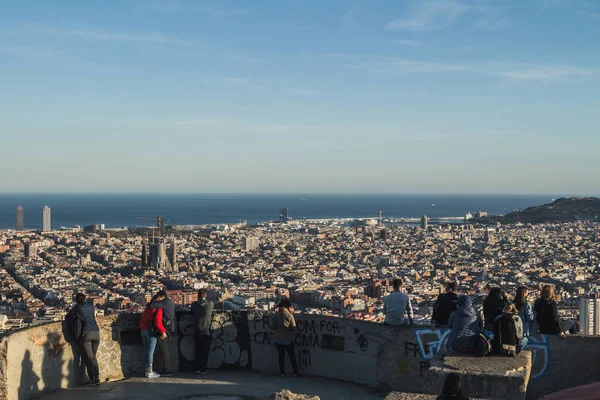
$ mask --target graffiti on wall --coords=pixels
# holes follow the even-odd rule
[[[416,344],[405,342],[405,356],[409,353],[418,351],[423,360],[420,367],[422,377],[429,367],[429,363],[441,348],[446,345],[450,331],[449,329],[419,329],[415,331]],[[531,379],[541,379],[546,373],[549,366],[551,355],[548,339],[546,335],[537,335],[535,336],[530,336],[526,349],[531,351],[533,360],[532,365]]]
[[[300,366],[312,366],[312,349],[322,349],[322,348],[339,351],[344,351],[344,338],[342,334],[340,323],[338,321],[314,320],[296,319],[297,331],[294,342],[298,356],[297,357]],[[274,333],[271,315],[262,315],[258,314],[252,320],[254,333],[252,339],[256,345],[274,345]],[[368,339],[364,335],[360,335],[357,340],[360,350],[364,352],[368,349],[369,345]]]
[[[546,373],[548,369],[551,357],[551,353],[547,336],[545,335],[537,335],[535,336],[530,336],[526,349],[530,350],[532,353],[532,366],[531,379],[537,380],[542,378]]]
[[[212,340],[208,368],[220,369],[225,368],[236,368],[246,370],[251,369],[251,358],[250,337],[247,312],[235,311],[231,312],[214,312],[211,329]],[[195,370],[195,321],[192,313],[181,313],[177,314],[178,322],[178,342],[180,371],[190,372]]]

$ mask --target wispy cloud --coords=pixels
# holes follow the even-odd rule
[[[596,73],[596,71],[592,69],[579,67],[570,65],[551,65],[529,64],[518,64],[507,68],[507,69],[499,73],[509,78],[519,80],[558,80],[565,79],[576,76],[584,76]]]
[[[497,76],[515,80],[563,80],[571,78],[585,76],[597,73],[597,70],[578,66],[557,64],[540,64],[516,62],[512,63],[481,61],[475,61],[467,63],[454,63],[406,59],[390,57],[356,56],[342,57],[348,67],[378,73],[447,73],[458,72]]]
[[[321,94],[322,92],[318,90],[314,89],[307,88],[301,87],[292,87],[287,90],[288,93],[293,95],[304,96],[308,96]]]
[[[410,40],[399,40],[398,43],[402,45],[413,47],[420,45],[418,41]]]
[[[413,0],[409,5],[406,15],[387,24],[386,29],[389,31],[397,31],[401,30],[417,32],[438,30],[449,27],[470,16],[469,24],[476,28],[503,28],[511,24],[505,12],[511,8],[510,5],[504,4],[500,2],[492,2],[485,0],[423,0],[417,1]]]
[[[452,0],[422,0],[424,1],[413,2],[406,16],[402,18],[394,20],[387,24],[387,29],[390,31],[404,30],[415,31],[423,31],[439,29],[451,25],[459,18],[472,10],[472,6],[470,4]]]
[[[145,44],[162,44],[167,45],[190,46],[196,43],[170,35],[158,32],[138,32],[134,33],[87,29],[69,29],[35,25],[30,28],[37,33],[59,37],[70,37],[93,41],[102,41],[126,43]]]
[[[466,132],[459,132],[449,133],[434,135],[427,135],[415,136],[411,138],[412,140],[423,141],[434,141],[447,140],[469,138],[484,138],[495,137],[518,136],[538,133],[534,131],[480,131],[470,132]]]
[[[219,16],[228,16],[245,15],[251,12],[248,8],[240,7],[227,7],[221,4],[217,1],[201,1],[194,3],[172,0],[164,0],[162,1],[158,1],[150,2],[141,6],[140,9],[147,11],[151,11],[162,12],[171,14],[180,12],[191,13],[197,13],[214,15]]]
[[[41,58],[50,58],[54,57],[56,53],[52,50],[32,47],[19,45],[0,45],[0,52],[8,53],[10,54],[28,57]]]

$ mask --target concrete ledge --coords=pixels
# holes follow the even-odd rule
[[[501,357],[497,356],[485,357],[474,357],[459,355],[448,355],[442,361],[436,360],[431,362],[431,366],[425,377],[425,393],[440,393],[447,375],[451,373],[460,374],[464,394],[470,397],[476,397],[494,399],[507,399],[522,400],[526,399],[527,388],[531,372],[532,362],[531,352],[525,351],[516,357]]]
[[[426,394],[408,393],[392,392],[387,395],[384,400],[436,400],[438,397],[438,395]],[[487,399],[475,398],[471,398],[471,400],[489,400]]]

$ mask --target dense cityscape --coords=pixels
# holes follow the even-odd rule
[[[195,299],[198,288],[207,288],[212,299],[223,309],[273,309],[280,296],[289,295],[299,312],[337,316],[383,322],[383,298],[392,291],[391,280],[402,276],[405,291],[410,295],[417,324],[429,324],[433,302],[448,282],[457,282],[460,292],[472,295],[480,304],[491,287],[500,286],[511,299],[519,285],[527,285],[532,299],[538,296],[541,284],[556,284],[561,316],[572,325],[577,321],[581,297],[598,292],[600,281],[600,223],[593,221],[564,223],[488,225],[470,222],[471,213],[461,221],[431,223],[424,215],[418,223],[399,223],[383,218],[355,220],[292,220],[284,208],[276,221],[253,225],[242,222],[234,225],[168,226],[160,216],[154,228],[107,229],[101,225],[52,230],[50,208],[44,206],[42,231],[23,230],[23,208],[16,211],[16,230],[0,231],[0,256],[3,261],[1,299],[1,329],[7,331],[50,320],[62,320],[76,293],[82,290],[94,299],[100,313],[139,312],[157,290],[165,288],[178,307],[188,307]],[[487,216],[485,212],[476,212],[479,221]]]

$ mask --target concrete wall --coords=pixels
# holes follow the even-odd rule
[[[405,392],[422,392],[424,385],[424,377],[437,350],[447,338],[447,332],[423,327],[411,328],[395,328],[373,323],[309,315],[297,315],[298,332],[295,339],[295,349],[301,374],[350,381],[376,387],[382,390]],[[0,399],[25,399],[44,390],[53,390],[83,383],[82,362],[63,339],[61,323],[54,323],[11,334],[0,342]],[[231,312],[218,312],[213,319],[213,340],[209,363],[209,368],[252,370],[273,374],[279,373],[270,315],[261,313]],[[570,337],[563,340],[557,337],[535,336],[530,346],[534,360],[527,397],[534,399],[542,395],[575,386],[600,381],[600,370],[597,366],[597,360],[600,355],[600,339],[587,337]],[[143,354],[139,329],[139,315],[122,315],[99,318],[102,342],[98,355],[101,379],[116,379],[144,373]],[[195,371],[194,358],[193,320],[188,313],[178,313],[178,334],[171,342],[172,365],[175,371]],[[287,371],[292,372],[288,362]]]
[[[78,385],[83,382],[83,365],[78,351],[73,349],[64,339],[62,332],[62,323],[52,323],[18,332],[4,338],[1,343],[0,359],[3,366],[0,376],[3,385],[2,398],[12,400],[28,398],[40,392]],[[123,377],[121,362],[123,354],[117,340],[113,340],[113,328],[114,318],[103,318],[98,321],[101,331],[101,344],[98,354],[100,373],[103,378],[118,379]]]

